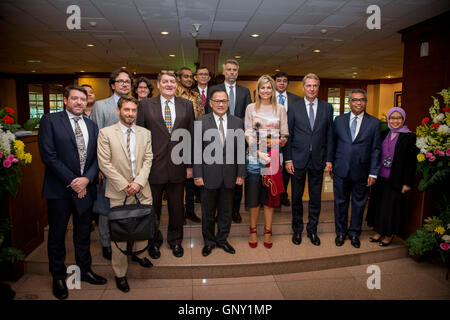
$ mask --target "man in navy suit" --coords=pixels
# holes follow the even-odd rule
[[[41,120],[38,140],[41,157],[45,167],[45,172],[42,195],[47,199],[49,231],[48,240],[48,248],[49,268],[53,278],[53,294],[59,299],[66,299],[68,295],[67,287],[65,281],[67,271],[64,263],[66,254],[65,245],[65,236],[69,219],[71,214],[73,218],[73,240],[75,248],[75,258],[81,272],[81,281],[86,281],[92,284],[100,285],[108,282],[104,278],[95,274],[91,269],[90,239],[91,217],[91,211],[96,194],[96,190],[94,181],[98,174],[97,151],[97,143],[98,129],[97,125],[83,114],[87,104],[87,92],[83,87],[75,86],[67,86],[64,92],[65,111],[45,114]]]
[[[289,138],[286,147],[285,163],[286,171],[292,175],[292,223],[293,233],[292,242],[298,246],[301,242],[301,234],[303,230],[303,205],[302,200],[307,173],[308,176],[309,204],[309,211],[307,229],[307,236],[315,246],[320,246],[320,239],[317,235],[317,229],[321,207],[321,196],[324,170],[330,172],[332,168],[333,144],[333,108],[330,104],[317,98],[319,90],[320,81],[316,74],[309,73],[302,80],[305,97],[297,102],[290,106],[288,113]]]
[[[249,89],[236,84],[237,76],[238,78],[239,63],[233,59],[228,59],[223,66],[223,74],[225,78],[224,83],[213,86],[208,90],[208,100],[210,99],[215,91],[225,91],[229,98],[229,107],[227,113],[240,118],[244,120],[246,107],[252,102]],[[242,185],[237,185],[235,189],[232,218],[235,223],[241,223],[242,218],[239,212],[242,198],[242,192],[243,190]],[[207,105],[208,110],[205,112],[208,113],[213,112],[210,106]]]
[[[302,99],[298,96],[286,90],[289,84],[288,74],[284,72],[279,72],[275,74],[273,78],[275,82],[276,95],[276,99],[278,103],[284,107],[287,114],[289,111],[289,106],[293,106],[297,102]],[[283,158],[282,173],[283,183],[285,188],[285,192],[281,194],[280,204],[289,207],[290,203],[288,197],[287,189],[291,175],[286,171],[285,166],[285,162],[286,146],[282,150],[283,154]]]
[[[334,143],[335,149],[333,167],[333,182],[336,237],[335,242],[337,246],[342,246],[348,234],[352,245],[356,248],[360,247],[359,237],[361,233],[361,227],[364,209],[368,196],[369,187],[375,183],[381,166],[381,156],[380,121],[365,112],[367,101],[367,93],[361,89],[353,89],[349,95],[349,105],[352,111],[336,118],[334,124]],[[350,226],[348,227],[349,196],[351,195],[351,217]]]

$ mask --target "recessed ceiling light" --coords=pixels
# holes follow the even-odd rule
[[[242,57],[238,55],[237,56],[236,54],[235,59],[240,59]]]
[[[175,57],[175,54],[169,54],[169,57]]]
[[[162,30],[161,35],[169,35],[169,32],[167,31],[163,31]]]
[[[275,69],[276,72],[279,72],[281,70],[279,69]]]
[[[385,77],[388,78],[388,79],[393,77],[390,75],[389,75]]]
[[[356,78],[356,76],[352,76],[352,78]]]
[[[94,47],[96,45],[92,44],[87,44],[88,47]]]
[[[31,70],[32,74],[33,73],[37,72],[35,70]]]
[[[354,66],[350,68],[354,70],[358,68]]]
[[[40,63],[40,60],[36,60],[30,59],[31,60],[27,60],[27,62],[32,63]]]
[[[249,36],[255,38],[261,37],[260,36],[259,34],[253,34]]]
[[[123,69],[124,69],[128,68],[125,66],[120,67]]]
[[[357,75],[358,73],[357,72],[353,72],[353,75]]]
[[[86,71],[82,70],[80,70],[81,73],[82,71],[82,73]]]
[[[322,52],[318,49],[313,50],[314,53],[318,53]]]

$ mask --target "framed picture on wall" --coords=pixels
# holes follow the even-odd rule
[[[401,107],[402,92],[401,91],[397,91],[395,92],[394,93],[394,103],[395,107]]]

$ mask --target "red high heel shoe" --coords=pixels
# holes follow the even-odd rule
[[[249,233],[252,234],[252,233],[256,234],[257,232],[257,227],[251,228],[253,227],[249,227]],[[258,241],[254,242],[250,242],[249,240],[249,246],[252,248],[256,248],[258,243],[256,242]]]
[[[264,246],[269,249],[272,248],[273,243],[272,242],[270,243],[264,241]],[[267,229],[265,226],[264,230],[264,234],[268,234],[272,235],[272,231],[271,229]]]

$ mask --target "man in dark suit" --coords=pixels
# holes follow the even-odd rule
[[[320,80],[316,75],[311,73],[306,75],[302,80],[305,97],[291,105],[288,115],[289,138],[286,148],[286,170],[293,175],[292,182],[292,223],[293,233],[292,242],[298,246],[301,242],[301,234],[303,230],[303,205],[302,200],[306,178],[308,174],[308,184],[309,196],[307,234],[313,244],[319,247],[320,239],[317,235],[317,229],[321,207],[321,195],[324,170],[328,172],[332,169],[333,119],[333,109],[330,104],[317,98],[319,90]]]
[[[294,94],[287,91],[287,88],[289,84],[288,74],[284,72],[278,72],[274,77],[276,93],[276,99],[279,104],[284,106],[287,114],[289,111],[289,106],[293,106],[297,101],[301,100],[301,98]],[[283,147],[282,152],[283,156],[282,175],[285,192],[281,194],[280,200],[280,204],[284,206],[290,206],[287,190],[289,182],[291,175],[286,171],[285,166],[285,161],[286,147]]]
[[[242,185],[245,175],[245,147],[244,124],[240,118],[227,114],[229,101],[226,91],[215,91],[209,101],[213,112],[208,114],[200,119],[202,138],[207,130],[209,134],[213,129],[216,134],[213,140],[202,141],[202,163],[194,163],[194,181],[197,186],[202,186],[202,232],[205,246],[202,251],[203,256],[208,256],[216,245],[226,252],[234,254],[235,250],[227,241],[231,225],[233,204],[234,189],[236,185]],[[208,147],[211,151],[211,143],[216,147],[211,154],[203,155],[203,151]],[[217,216],[218,232],[215,236],[215,215],[217,209]],[[218,157],[219,161],[209,161],[208,157]],[[233,154],[233,159],[227,159],[227,154]]]
[[[247,88],[237,85],[236,82],[238,75],[239,65],[237,61],[233,59],[228,59],[223,66],[223,74],[225,78],[225,82],[211,87],[208,94],[208,98],[210,99],[213,93],[218,90],[227,92],[229,99],[229,105],[227,113],[240,118],[243,120],[245,116],[245,111],[248,105],[252,102],[251,99],[250,92]],[[236,186],[235,190],[233,208],[232,218],[234,222],[239,223],[243,220],[239,212],[242,198],[242,185],[240,186]],[[208,113],[213,111],[209,108]]]
[[[91,269],[90,239],[91,219],[91,212],[96,193],[94,181],[98,173],[97,151],[98,126],[82,114],[87,106],[87,92],[83,87],[75,86],[69,86],[65,88],[63,101],[67,110],[56,113],[45,114],[41,120],[38,140],[41,158],[45,166],[45,172],[42,195],[47,199],[49,231],[48,240],[48,248],[49,268],[53,278],[53,294],[59,299],[65,299],[69,296],[65,280],[67,272],[64,262],[66,254],[65,245],[65,237],[68,223],[71,213],[73,218],[73,239],[75,250],[75,261],[81,272],[81,281],[86,281],[92,284],[100,285],[108,282],[104,278],[95,274]]]
[[[200,94],[205,112],[206,113],[209,111],[210,107],[208,99],[208,86],[210,79],[211,81],[211,76],[209,70],[206,66],[199,66],[196,71],[195,76],[194,74],[194,79],[197,83],[196,87],[192,88],[192,90],[197,92]]]
[[[356,248],[360,247],[359,237],[361,233],[361,227],[364,209],[368,196],[369,187],[375,183],[381,166],[381,147],[380,130],[381,122],[365,112],[367,101],[367,93],[361,89],[353,89],[349,95],[349,105],[352,111],[336,118],[334,124],[334,145],[333,182],[336,237],[335,242],[337,246],[342,246],[348,234],[352,245]],[[348,228],[348,211],[350,194],[351,196],[351,218],[350,225]]]
[[[185,180],[192,177],[191,153],[192,146],[190,142],[183,151],[183,156],[189,156],[189,160],[178,164],[174,163],[171,152],[178,143],[178,139],[172,141],[175,131],[177,135],[182,129],[187,130],[191,137],[193,137],[194,114],[192,102],[188,100],[175,96],[177,85],[177,80],[175,74],[171,72],[163,72],[158,75],[157,85],[160,93],[157,97],[143,100],[139,104],[136,124],[150,130],[152,134],[152,147],[154,156],[149,181],[152,193],[154,207],[159,219],[161,214],[162,196],[164,189],[167,194],[169,217],[167,240],[175,257],[183,257],[184,251],[182,246],[184,218],[184,204],[183,200]],[[162,233],[158,231],[154,240],[149,242],[149,254],[154,259],[158,259],[160,255],[159,248],[163,241]],[[184,137],[181,143],[186,144]]]

